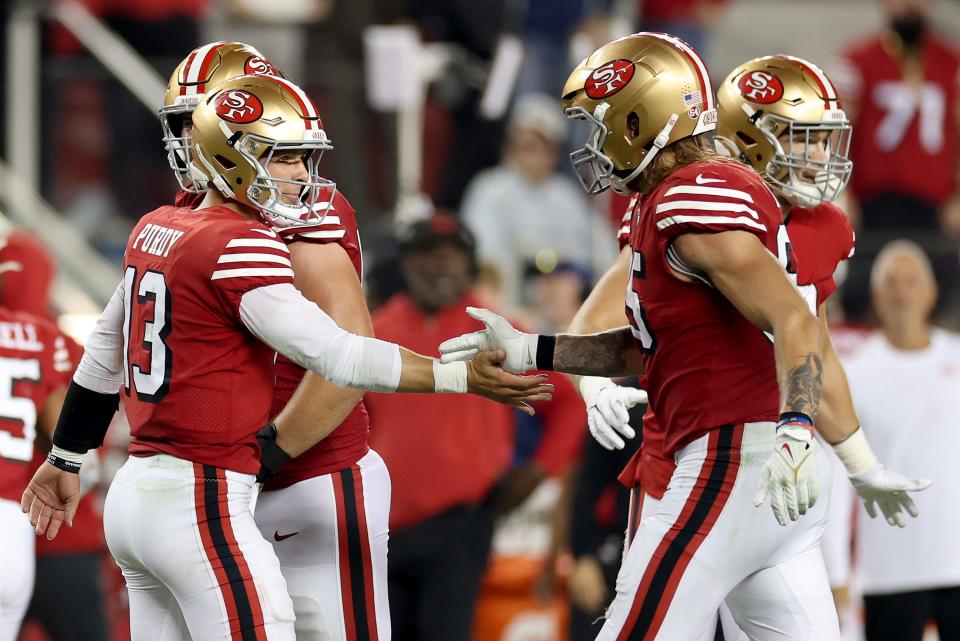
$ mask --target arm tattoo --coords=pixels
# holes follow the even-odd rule
[[[571,374],[599,376],[613,376],[625,374],[627,363],[627,351],[634,348],[629,328],[590,335],[557,335],[553,361],[555,370]]]
[[[820,404],[823,376],[823,367],[820,357],[814,353],[808,353],[804,358],[804,363],[790,371],[787,376],[787,390],[785,412],[800,412],[812,418],[816,415]]]

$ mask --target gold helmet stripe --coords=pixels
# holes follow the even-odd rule
[[[319,115],[317,110],[312,101],[300,87],[284,78],[273,76],[264,76],[269,79],[287,88],[298,102],[302,112],[307,119],[306,124],[306,129],[321,129],[322,127],[319,121]]]
[[[813,76],[817,83],[822,95],[825,96],[824,102],[826,108],[831,110],[840,109],[838,94],[832,83],[823,71],[816,65],[806,60],[788,55],[781,55],[780,57],[794,62]]]
[[[207,72],[214,57],[222,46],[227,43],[219,41],[202,46],[192,52],[184,66],[182,72],[180,95],[192,95],[204,92],[199,89],[205,89],[202,85],[197,84],[206,78]]]
[[[649,35],[663,40],[670,43],[683,52],[693,63],[698,75],[700,87],[702,94],[702,109],[706,111],[715,107],[713,91],[708,71],[704,63],[698,54],[685,42],[681,39],[671,35],[657,32],[649,32],[644,35]]]

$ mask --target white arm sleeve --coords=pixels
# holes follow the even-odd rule
[[[305,368],[314,371],[336,385],[382,392],[395,392],[399,384],[402,367],[399,345],[352,334],[339,327],[332,319],[291,284],[273,284],[250,290],[241,297],[240,311],[241,321],[257,338]]]
[[[84,353],[72,380],[88,390],[104,394],[116,394],[122,384],[123,358],[124,294],[123,283],[121,282],[99,318],[93,331],[86,341]]]

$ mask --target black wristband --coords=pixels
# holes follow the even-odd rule
[[[556,341],[556,336],[552,335],[545,335],[541,334],[538,338],[536,358],[536,367],[538,370],[553,371],[554,367],[553,361]]]
[[[55,467],[59,469],[70,473],[79,474],[82,465],[54,455],[52,451],[46,455],[46,461]]]
[[[52,442],[55,446],[72,452],[83,453],[101,446],[108,428],[118,408],[119,402],[119,394],[102,394],[85,388],[72,381],[67,390]]]
[[[257,482],[264,482],[276,474],[280,467],[292,458],[276,444],[277,428],[272,422],[257,432],[257,441],[261,449],[261,454],[260,458],[261,468],[257,476]]]
[[[785,412],[780,415],[778,426],[787,423],[802,423],[810,427],[813,427],[813,421],[807,414],[800,412]]]

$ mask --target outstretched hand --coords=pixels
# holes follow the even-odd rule
[[[467,364],[467,380],[469,392],[503,403],[531,415],[536,413],[530,403],[534,402],[550,400],[554,389],[552,384],[547,383],[548,376],[543,374],[528,376],[523,376],[510,373],[501,368],[507,353],[502,349],[495,351],[480,351]]]
[[[28,514],[38,536],[45,536],[50,540],[55,539],[64,521],[71,528],[80,498],[80,480],[78,474],[62,470],[44,461],[30,481],[21,498],[21,510]]]

